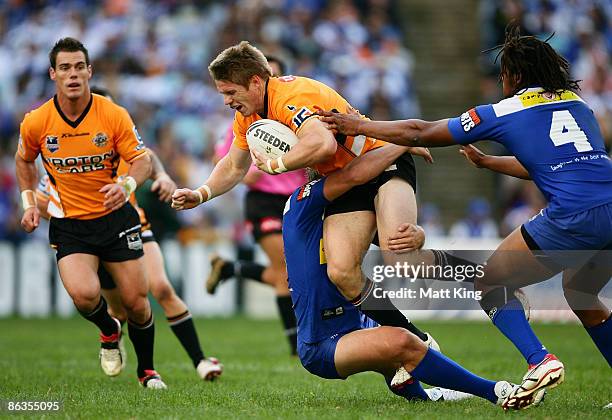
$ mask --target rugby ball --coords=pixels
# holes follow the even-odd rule
[[[252,123],[248,128],[246,132],[246,137],[250,150],[256,150],[261,153],[269,159],[275,159],[285,154],[298,142],[298,138],[294,132],[288,127],[278,121],[267,119],[262,119]]]

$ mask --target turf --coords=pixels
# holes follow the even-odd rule
[[[48,417],[95,418],[335,418],[353,419],[358,418],[488,418],[514,416],[529,418],[610,418],[611,412],[601,408],[612,400],[611,371],[584,331],[577,325],[535,325],[535,332],[566,364],[566,383],[551,391],[541,406],[519,413],[505,413],[498,407],[477,398],[458,402],[432,403],[410,403],[389,393],[381,376],[371,373],[361,374],[344,381],[328,381],[312,376],[303,369],[296,358],[291,358],[278,321],[249,320],[244,318],[195,320],[207,354],[217,356],[225,365],[225,374],[215,383],[203,383],[198,379],[190,362],[165,322],[158,316],[156,343],[156,367],[170,387],[166,392],[141,389],[135,380],[135,355],[130,351],[127,370],[116,378],[105,378],[98,365],[95,328],[80,318],[38,320],[0,319],[0,400],[63,401],[63,409]],[[420,323],[435,336],[445,353],[476,373],[492,379],[520,380],[526,366],[517,351],[489,324],[476,323]]]

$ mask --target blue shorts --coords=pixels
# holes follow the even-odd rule
[[[298,355],[302,364],[306,370],[315,375],[327,379],[346,379],[338,374],[335,365],[335,352],[337,344],[340,338],[349,333],[355,329],[334,334],[330,337],[316,343],[305,343],[300,341],[298,336]],[[361,329],[374,328],[380,325],[364,315],[361,315]]]
[[[612,250],[612,202],[569,216],[558,218],[551,218],[548,214],[547,208],[543,210],[523,225],[523,235],[531,249],[536,251],[541,250],[562,267],[580,265],[601,250]]]

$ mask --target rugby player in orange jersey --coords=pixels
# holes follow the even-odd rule
[[[189,356],[199,376],[204,380],[214,380],[222,374],[223,366],[216,358],[204,356],[189,309],[175,291],[166,274],[163,257],[160,247],[153,233],[151,225],[143,208],[139,206],[134,192],[129,200],[139,214],[144,255],[145,272],[150,292],[163,309],[171,329]],[[120,321],[123,326],[127,318],[127,313],[121,302],[121,298],[116,284],[108,271],[100,264],[98,271],[102,294],[107,302],[109,314]],[[176,184],[168,174],[159,158],[153,150],[146,148],[152,160],[152,170],[149,178],[154,181],[151,187],[151,191],[156,192],[161,201],[169,202],[172,194],[176,188]],[[51,198],[51,185],[47,174],[41,180],[36,192],[37,200],[37,205],[42,217],[49,219],[57,209]],[[128,175],[130,165],[121,159],[115,175],[115,181]],[[91,93],[103,96],[114,102],[109,92],[105,89],[91,86]],[[122,363],[125,364],[126,355],[121,342],[120,345]],[[104,363],[102,367],[106,372]]]
[[[28,113],[21,124],[18,151],[15,156],[17,177],[21,192],[24,212],[21,223],[27,233],[38,228],[40,214],[36,205],[35,192],[38,176],[35,160],[40,154],[53,188],[52,198],[60,216],[51,218],[49,230],[50,245],[55,249],[59,272],[65,288],[82,316],[100,328],[101,358],[109,373],[120,374],[121,366],[118,345],[121,334],[120,323],[108,314],[106,301],[101,297],[97,271],[101,260],[116,280],[122,300],[128,314],[128,331],[138,359],[137,375],[141,384],[148,388],[163,389],[167,387],[154,369],[153,359],[154,339],[154,321],[147,295],[148,290],[142,262],[143,250],[138,213],[127,201],[134,189],[148,177],[151,171],[151,160],[127,111],[103,97],[90,94],[89,81],[92,75],[87,49],[75,38],[62,38],[51,49],[49,74],[56,86],[56,95],[40,107]],[[112,181],[120,157],[131,164],[127,177],[119,182]]]
[[[363,136],[334,136],[316,116],[316,108],[348,112],[350,104],[330,87],[311,79],[293,76],[273,77],[265,56],[257,49],[244,41],[226,49],[210,64],[209,71],[226,105],[236,110],[234,122],[234,142],[228,154],[218,162],[206,183],[196,190],[180,189],[173,194],[173,207],[179,210],[192,208],[230,190],[241,181],[249,169],[251,158],[245,135],[250,124],[262,118],[277,120],[292,129],[299,138],[298,144],[282,157],[259,165],[261,169],[273,175],[310,166],[325,175],[343,167],[357,156],[374,149],[385,146],[384,142]],[[377,230],[381,247],[385,251],[389,237],[401,223],[410,223],[415,232],[414,250],[422,246],[424,235],[423,230],[415,226],[417,213],[415,196],[416,178],[414,163],[410,154],[404,154],[382,174],[370,183],[355,187],[329,205],[325,211],[324,244],[328,264],[327,271],[331,280],[345,297],[364,310],[368,316],[381,324],[406,328],[425,341],[429,340],[428,336],[413,325],[395,308],[390,300],[377,299],[377,306],[388,308],[383,310],[369,310],[362,300],[361,291],[367,282],[361,271],[361,261]],[[428,149],[413,147],[412,152],[431,160]]]

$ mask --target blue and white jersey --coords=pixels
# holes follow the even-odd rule
[[[544,92],[542,88],[530,88],[496,104],[483,105],[471,109],[460,116],[449,120],[448,127],[455,141],[460,144],[467,144],[480,140],[492,140],[503,144],[521,163],[549,202],[548,213],[551,217],[569,216],[608,203],[612,203],[612,162],[606,153],[601,132],[593,113],[578,95],[570,91],[554,94]]]
[[[305,343],[315,343],[339,333],[347,332],[361,328],[360,311],[344,298],[327,276],[327,265],[323,248],[323,216],[325,208],[329,203],[322,193],[326,177],[306,184],[295,191],[287,201],[283,218],[283,237],[289,285],[298,327],[298,340]]]

